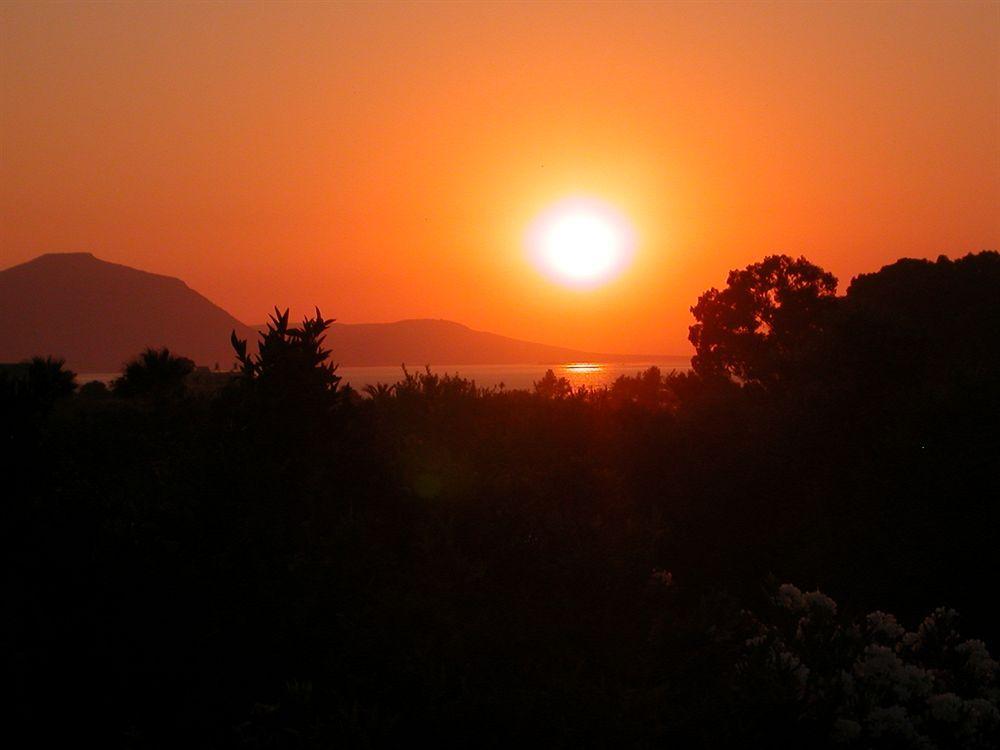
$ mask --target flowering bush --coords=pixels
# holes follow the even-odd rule
[[[767,620],[745,612],[748,630],[737,671],[741,692],[757,703],[783,706],[811,734],[817,730],[829,738],[830,743],[868,747],[939,748],[997,748],[1000,735],[1000,690],[997,686],[998,663],[990,655],[983,640],[963,640],[958,631],[958,615],[953,609],[937,608],[912,632],[907,632],[891,614],[875,611],[860,622],[845,622],[837,616],[837,603],[819,591],[803,592],[791,584],[783,584],[773,597],[774,608]]]

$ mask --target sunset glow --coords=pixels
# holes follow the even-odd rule
[[[560,0],[116,0],[0,0],[0,451],[12,468],[3,479],[5,673],[17,689],[8,733],[48,745],[171,747],[374,746],[823,747],[863,750],[1000,747],[1000,619],[985,593],[1000,587],[1000,420],[1000,0]]]
[[[596,352],[689,354],[690,306],[708,286],[723,284],[728,271],[775,251],[802,254],[836,274],[844,289],[853,276],[907,257],[954,256],[999,245],[997,5],[988,3],[690,3],[407,3],[79,3],[0,3],[3,155],[0,161],[0,268],[25,262],[46,251],[88,251],[108,261],[178,278],[249,325],[276,303],[291,305],[295,317],[319,307],[343,323],[389,322],[413,318],[445,319],[506,336]],[[628,221],[634,252],[619,256],[621,237],[602,232],[604,246],[566,244],[541,263],[525,238],[538,219],[572,196],[594,199]],[[590,218],[553,228],[554,237],[583,233]]]

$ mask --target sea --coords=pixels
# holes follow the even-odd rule
[[[641,362],[571,362],[559,364],[448,365],[430,366],[431,373],[457,375],[475,382],[477,386],[487,388],[502,387],[508,390],[530,390],[549,368],[559,377],[564,377],[574,386],[600,387],[609,385],[622,375],[633,376],[655,365],[665,374],[671,371],[683,372],[690,370],[690,358],[686,356],[672,356]],[[368,385],[392,384],[405,378],[401,366],[344,366],[337,369],[343,384],[350,384],[355,390],[363,391]],[[110,384],[120,373],[81,373],[77,375],[77,384],[83,384],[95,380]],[[425,368],[407,367],[410,372],[422,372]]]

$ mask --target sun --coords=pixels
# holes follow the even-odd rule
[[[580,288],[590,288],[606,283],[621,273],[629,263],[634,247],[634,231],[626,218],[611,205],[593,198],[574,197],[559,201],[548,208],[531,224],[527,237],[528,250],[533,263],[545,274],[558,283]]]

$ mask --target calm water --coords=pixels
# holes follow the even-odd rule
[[[431,366],[432,372],[443,374],[456,374],[476,382],[479,387],[491,387],[501,385],[508,389],[531,389],[534,382],[541,379],[547,369],[552,369],[558,377],[565,377],[575,386],[597,386],[608,385],[621,375],[634,375],[654,365],[666,373],[672,370],[685,371],[690,370],[690,360],[685,355],[638,363],[568,363],[560,365],[475,365]],[[402,368],[396,366],[380,366],[376,367],[339,367],[337,373],[355,389],[362,390],[368,385],[379,383],[394,383],[403,378]],[[80,373],[76,381],[81,384],[93,380],[109,383],[120,373]],[[408,368],[412,372],[423,368]]]

